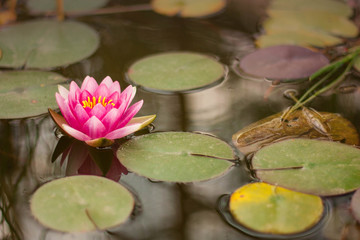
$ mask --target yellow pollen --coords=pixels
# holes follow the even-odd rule
[[[84,108],[88,107],[92,109],[96,104],[100,104],[106,107],[106,105],[111,104],[113,106],[115,106],[115,104],[111,102],[114,100],[110,99],[109,101],[106,101],[106,97],[99,96],[97,100],[93,95],[92,99],[89,98],[91,97],[87,97],[87,100],[82,101],[83,107]]]

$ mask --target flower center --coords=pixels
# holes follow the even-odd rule
[[[97,100],[93,95],[92,99],[89,98],[91,97],[87,97],[87,100],[82,101],[83,107],[84,108],[88,107],[92,109],[97,103],[101,104],[105,107],[107,106],[105,105],[112,104],[110,105],[114,106],[116,105],[112,102],[113,100],[111,99],[107,101],[106,98],[106,97],[99,96]]]

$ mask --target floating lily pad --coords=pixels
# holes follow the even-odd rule
[[[201,17],[210,15],[216,13],[221,10],[226,6],[226,0],[195,0],[197,1],[189,0],[152,0],[151,4],[154,11],[160,14],[169,16],[173,16],[178,15],[182,17]]]
[[[0,30],[0,48],[4,51],[0,62],[0,67],[19,68],[51,68],[71,64],[86,58],[93,54],[98,47],[99,43],[99,36],[93,29],[81,23],[69,21],[62,22],[46,20],[37,20],[17,24]]]
[[[351,201],[351,209],[354,216],[357,220],[359,223],[360,221],[360,187],[354,194]]]
[[[261,49],[260,49],[243,57],[239,64],[240,69],[248,74],[259,77],[263,77],[271,79],[299,79],[308,77],[322,67],[328,64],[329,60],[321,53],[312,51],[303,47],[291,45],[280,45]]]
[[[129,191],[119,184],[113,181],[102,177],[90,176],[74,176],[63,178],[47,183],[39,188],[34,194],[31,199],[31,210],[36,219],[45,226],[52,229],[65,232],[80,232],[93,231],[99,229],[103,230],[123,223],[129,216],[134,206],[134,200]]]
[[[187,52],[171,52],[154,55],[141,59],[133,64],[128,71],[128,77],[129,81],[146,89],[162,91],[187,91],[197,89],[208,86],[221,81],[225,74],[225,70],[224,66],[213,58],[205,55]]]
[[[64,7],[64,11],[89,11],[97,9],[103,7],[109,1],[107,0],[63,0]],[[26,3],[30,11],[41,12],[55,11],[56,9],[56,1],[42,0],[28,0]]]
[[[30,117],[47,113],[49,107],[54,108],[58,108],[55,98],[55,92],[57,92],[58,84],[66,84],[66,78],[56,73],[51,72],[29,71],[6,71],[4,72],[0,72],[0,119],[12,119]]]
[[[322,217],[324,209],[321,198],[317,196],[292,191],[281,187],[275,186],[265,183],[251,183],[239,188],[231,195],[229,205],[230,211],[236,221],[248,228],[255,231],[268,234],[294,234],[305,231],[312,227],[319,222]]]
[[[151,179],[163,181],[176,182],[189,182],[205,180],[217,177],[227,171],[233,163],[219,158],[234,159],[232,148],[228,144],[216,138],[207,135],[184,132],[164,132],[160,133],[149,134],[137,137],[123,144],[117,152],[117,156],[120,161],[128,170]]]
[[[252,167],[255,172],[257,177],[266,182],[302,192],[323,196],[338,195],[347,193],[355,190],[360,187],[360,150],[351,146],[337,142],[303,139],[290,139],[270,145],[259,150],[254,156],[252,160]]]

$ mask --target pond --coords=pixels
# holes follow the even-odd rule
[[[99,34],[100,44],[96,51],[85,59],[60,67],[44,69],[63,75],[69,84],[73,79],[80,85],[86,76],[93,76],[99,83],[107,76],[119,82],[122,90],[129,85],[129,68],[136,62],[153,54],[181,52],[194,53],[210,56],[224,67],[224,74],[221,80],[195,90],[182,92],[158,91],[139,86],[133,104],[141,99],[145,102],[136,116],[156,115],[154,122],[148,127],[134,134],[138,136],[152,132],[203,132],[217,137],[230,145],[236,162],[222,174],[209,180],[182,182],[163,181],[144,177],[120,167],[122,174],[118,182],[127,188],[135,198],[135,206],[129,218],[122,224],[104,231],[100,230],[83,233],[64,233],[45,227],[34,218],[30,209],[30,200],[36,190],[45,183],[70,175],[76,175],[78,170],[70,169],[70,160],[52,159],[53,153],[62,135],[48,113],[28,118],[4,119],[0,121],[0,157],[1,215],[0,239],[127,239],[131,240],[152,239],[189,239],[217,239],[293,239],[360,239],[360,228],[349,208],[353,193],[330,197],[323,197],[325,211],[319,223],[309,230],[297,235],[287,236],[274,236],[270,234],[260,234],[242,227],[229,217],[227,202],[230,194],[243,185],[258,181],[249,170],[244,155],[233,145],[232,136],[241,129],[259,120],[282,111],[293,104],[292,100],[284,96],[283,92],[288,89],[304,90],[308,85],[301,83],[285,83],[275,84],[262,78],[247,78],[239,74],[236,68],[241,58],[256,50],[254,36],[259,34],[269,1],[234,0],[227,2],[227,7],[218,13],[206,18],[186,18],[165,16],[146,8],[134,7],[147,5],[150,1],[132,0],[113,0],[106,4],[109,8],[121,5],[124,10],[118,13],[92,14],[68,17],[72,20],[88,25]],[[342,86],[351,85],[355,90],[345,94],[339,91],[327,92],[311,102],[311,107],[322,112],[338,113],[347,119],[359,130],[360,112],[358,102],[359,96],[359,74],[350,74]],[[20,21],[31,21],[34,17],[21,7]],[[9,71],[9,67],[2,67],[0,71]],[[35,18],[45,18],[43,14]],[[89,174],[84,168],[82,173]],[[26,4],[20,0],[20,6]],[[81,155],[80,151],[72,154]],[[91,165],[87,170],[95,168]]]

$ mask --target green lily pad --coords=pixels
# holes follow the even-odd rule
[[[307,230],[319,222],[323,215],[324,207],[321,198],[317,196],[296,192],[280,187],[258,182],[248,184],[239,188],[231,195],[229,205],[230,211],[234,219],[239,223],[252,230],[267,234],[277,234],[281,235],[288,234],[296,234]]]
[[[223,9],[226,5],[226,0],[195,0],[197,1],[191,0],[152,0],[151,4],[154,11],[160,14],[169,16],[173,16],[178,15],[182,17],[201,17],[211,15],[218,12]]]
[[[75,176],[63,178],[47,183],[39,188],[34,194],[31,199],[31,212],[38,221],[45,226],[52,229],[64,232],[81,232],[92,231],[100,229],[102,230],[119,225],[125,221],[131,213],[134,206],[134,200],[129,191],[119,184],[115,182],[102,177],[92,176]]]
[[[31,71],[5,71],[0,73],[0,119],[15,119],[36,116],[47,113],[49,107],[58,108],[55,97],[55,93],[58,89],[58,84],[66,84],[66,78],[56,73],[51,72]]]
[[[351,201],[351,209],[354,216],[357,220],[359,223],[360,221],[360,187],[354,194]]]
[[[157,54],[141,59],[133,64],[128,71],[128,80],[134,84],[150,90],[167,91],[186,91],[193,90],[208,86],[221,81],[225,74],[225,70],[224,66],[213,58],[205,55],[188,52],[171,52],[169,53]]]
[[[214,178],[226,172],[234,163],[220,158],[230,159],[234,159],[232,148],[226,143],[216,138],[207,135],[185,132],[163,132],[150,134],[137,137],[123,144],[117,151],[117,156],[120,161],[128,170],[151,179],[163,181],[176,182],[191,182],[205,180]]]
[[[50,68],[62,66],[77,62],[88,57],[94,53],[98,47],[99,43],[99,36],[93,29],[81,23],[70,21],[63,22],[46,20],[37,20],[17,24],[0,30],[0,48],[4,51],[0,62],[0,67],[17,68]]]
[[[97,9],[102,7],[107,4],[108,0],[63,0],[64,7],[64,11],[89,11]],[[42,0],[28,0],[26,3],[29,10],[34,12],[42,12],[55,11],[56,9],[56,1]]]
[[[266,182],[276,185],[302,192],[316,195],[327,196],[344,194],[355,190],[360,187],[360,150],[351,146],[337,142],[303,139],[290,139],[270,145],[259,150],[254,156],[252,160],[252,167],[255,172],[257,177]]]

